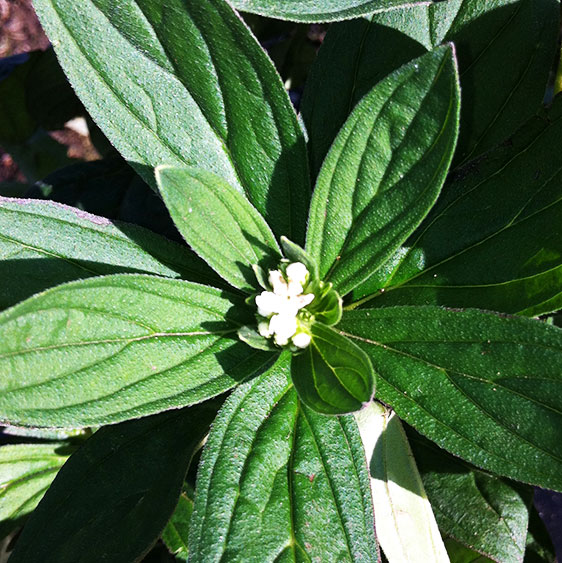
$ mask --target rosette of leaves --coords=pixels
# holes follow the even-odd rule
[[[453,158],[459,130],[460,88],[454,45],[439,46],[395,70],[370,89],[349,114],[326,155],[311,190],[306,138],[276,71],[235,11],[223,0],[200,2],[142,0],[106,1],[35,0],[36,8],[73,87],[98,125],[133,168],[160,193],[187,246],[176,245],[145,230],[51,203],[1,199],[1,245],[9,267],[35,272],[34,280],[21,279],[20,294],[38,292],[0,315],[0,421],[10,425],[75,428],[106,425],[71,456],[23,530],[12,561],[134,561],[142,557],[161,534],[182,491],[185,473],[218,411],[199,464],[192,517],[172,518],[163,538],[183,536],[179,549],[194,561],[243,560],[378,560],[369,474],[356,419],[350,415],[374,397],[440,447],[482,469],[508,478],[562,490],[561,410],[562,335],[559,329],[540,321],[485,312],[476,301],[466,310],[442,308],[437,298],[378,307],[378,297],[391,291],[397,270],[397,287],[435,257],[423,253],[442,218],[455,222],[455,195],[444,194],[435,208]],[[305,264],[319,287],[331,287],[336,292],[311,313],[311,344],[299,354],[280,348],[253,347],[239,337],[240,328],[256,326],[256,265],[264,271],[276,269],[282,258]],[[561,288],[550,283],[550,298],[522,291],[516,309],[547,313]],[[552,208],[545,193],[521,200],[536,212]],[[397,430],[392,443],[408,453],[406,437]],[[553,131],[537,125],[532,132],[538,138]]]

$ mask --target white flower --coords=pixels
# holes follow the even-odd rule
[[[290,338],[296,333],[298,326],[297,317],[292,315],[279,314],[272,317],[269,324],[269,329],[274,335],[274,340],[277,345],[283,346],[288,344]]]
[[[311,340],[311,336],[307,333],[303,332],[302,332],[295,334],[292,338],[292,342],[295,347],[304,349],[305,348],[310,344]]]
[[[285,277],[281,270],[271,270],[268,275],[268,279],[273,291],[264,291],[255,298],[258,315],[263,318],[258,320],[258,333],[267,339],[273,337],[275,343],[280,346],[286,346],[293,337],[293,345],[304,349],[310,342],[310,336],[305,333],[296,334],[299,327],[298,315],[299,311],[311,303],[315,298],[314,294],[304,294],[304,285],[307,281],[309,273],[305,265],[299,262],[288,264]]]

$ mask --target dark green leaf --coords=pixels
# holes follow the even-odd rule
[[[304,137],[283,86],[271,62],[228,3],[221,0],[191,3],[180,0],[124,0],[118,3],[108,0],[36,0],[35,7],[69,79],[88,110],[109,139],[147,181],[154,183],[152,171],[159,164],[196,165],[218,174],[238,189],[244,190],[278,235],[284,234],[299,242],[303,241],[309,189]]]
[[[511,478],[562,491],[562,330],[538,321],[497,315],[474,310],[460,311],[429,307],[389,307],[345,312],[339,328],[367,352],[377,375],[377,398],[392,407],[400,417],[440,446],[480,467]]]
[[[58,204],[21,199],[0,198],[0,307],[5,308],[51,286],[64,282],[103,274],[131,272],[143,272],[173,277],[183,276],[214,283],[216,279],[213,273],[186,249],[139,227],[123,223],[115,222]]]
[[[534,506],[531,506],[527,539],[524,563],[552,563],[556,558],[555,550],[548,532],[544,523]]]
[[[562,180],[562,160],[558,146],[562,131],[562,97],[545,117],[532,118],[508,143],[501,146],[451,179],[444,189],[442,197],[421,227],[367,283],[353,291],[355,300],[370,294],[378,305],[428,304],[482,308],[532,316],[550,312],[562,307],[562,201],[560,197],[560,184]]]
[[[456,157],[457,162],[477,156],[511,135],[519,125],[534,114],[542,102],[549,74],[555,55],[559,16],[559,1],[553,0],[455,0],[404,8],[374,15],[368,18],[333,25],[329,30],[307,84],[302,106],[302,111],[309,135],[313,171],[317,171],[330,145],[351,109],[379,80],[403,64],[447,40],[456,44],[463,96],[459,142]]]
[[[313,177],[316,176],[330,147],[354,106],[381,80],[389,74],[413,59],[425,53],[426,49],[416,41],[394,29],[373,23],[373,17],[369,17],[330,25],[306,83],[301,104],[301,112],[309,137],[309,152]],[[395,12],[401,14],[402,10]]]
[[[22,524],[24,519],[32,512],[64,463],[74,448],[64,441],[54,443],[6,445],[0,448],[0,539]]]
[[[252,265],[257,264],[266,269],[272,269],[279,263],[281,252],[273,234],[267,223],[246,198],[218,176],[198,168],[175,168],[162,166],[156,169],[158,186],[168,209],[179,231],[191,247],[224,279],[235,287],[255,292],[257,284]]]
[[[29,59],[29,55],[21,54],[1,61],[1,71],[8,74],[0,80],[0,142],[5,148],[9,145],[23,143],[35,130],[36,124],[29,112],[25,102],[26,86],[26,79],[32,67],[32,63]],[[35,53],[32,57],[38,57]]]
[[[67,80],[56,58],[53,49],[50,48],[43,52],[38,52],[35,59],[31,70],[26,80],[26,90],[25,95],[27,106],[31,115],[38,125],[46,130],[54,130],[63,129],[65,123],[74,118],[85,114],[85,110]]]
[[[458,542],[452,538],[445,538],[445,544],[451,563],[493,563],[493,560],[492,560],[469,548]]]
[[[327,22],[353,18],[376,12],[382,12],[399,8],[405,5],[420,4],[428,4],[433,0],[305,0],[301,0],[297,2],[293,0],[233,0],[232,5],[239,10],[258,14],[269,17],[304,22]]]
[[[320,413],[336,415],[356,411],[371,399],[374,391],[374,376],[372,366],[366,354],[352,342],[331,328],[321,323],[314,323],[311,328],[312,342],[302,353],[293,357],[291,367],[293,382],[301,400],[312,409]]]
[[[403,428],[398,417],[380,404],[373,402],[355,415],[357,420],[370,470],[372,495],[374,500],[376,533],[382,549],[389,561],[404,562],[425,561],[435,563],[449,563],[440,533]]]
[[[3,313],[0,320],[0,420],[19,425],[34,426],[78,427],[115,422],[200,402],[225,391],[266,368],[272,358],[270,354],[252,350],[237,338],[236,329],[252,319],[243,300],[215,289],[182,281],[139,275],[116,275],[88,279],[60,286],[38,295]]]
[[[340,294],[344,295],[371,275],[407,237],[414,230],[434,204],[446,175],[455,145],[458,129],[459,93],[455,59],[452,47],[444,47],[427,54],[392,74],[377,85],[357,106],[340,132],[323,165],[312,200],[308,228],[306,249],[319,263],[320,277],[329,279]]]
[[[354,420],[349,417],[325,417],[312,412],[300,403],[290,382],[289,367],[289,353],[285,354],[269,372],[239,387],[225,404],[214,425],[204,450],[197,481],[195,508],[190,531],[190,549],[193,562],[232,561],[377,561],[377,550],[374,536],[373,515],[364,453]]]
[[[468,547],[499,562],[522,562],[525,551],[530,506],[532,501],[532,492],[527,488],[478,470],[443,451],[427,440],[412,432],[409,437],[415,458],[440,529],[444,535],[453,537]]]
[[[100,429],[67,462],[25,527],[10,561],[14,563],[40,561],[47,563],[94,562],[104,561],[118,563],[139,560],[150,548],[160,534],[175,507],[188,466],[216,412],[217,404],[208,403],[191,408],[175,411]]]
[[[193,499],[194,497],[194,491],[185,482],[176,507],[167,525],[162,534],[162,539],[171,553],[175,556],[176,561],[187,561],[188,553],[188,541],[189,527],[194,505]]]

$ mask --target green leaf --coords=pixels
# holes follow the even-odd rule
[[[381,82],[367,94],[353,112],[339,134],[326,159],[319,175],[310,210],[306,249],[319,263],[320,277],[332,281],[336,290],[343,295],[368,278],[414,230],[434,204],[445,178],[455,145],[458,129],[459,91],[455,59],[452,47],[448,46],[436,50],[403,67]]]
[[[524,563],[550,563],[556,559],[555,549],[547,529],[539,514],[533,504],[530,511],[529,526]]]
[[[177,561],[187,561],[189,551],[188,546],[188,538],[190,522],[194,506],[194,491],[185,482],[177,505],[167,525],[162,534],[162,539],[169,550],[175,557]]]
[[[268,219],[277,235],[284,234],[302,243],[309,196],[309,184],[304,137],[281,81],[271,62],[235,12],[222,0],[208,0],[202,4],[171,0],[164,4],[159,0],[125,0],[117,4],[110,0],[36,0],[34,5],[71,83],[91,115],[113,144],[146,180],[154,185],[153,168],[160,164],[200,166],[217,174],[248,195],[254,205]]]
[[[104,274],[134,272],[141,272],[173,277],[183,276],[212,283],[216,281],[215,274],[186,249],[135,225],[116,222],[59,204],[23,199],[0,198],[0,286],[0,308],[6,308],[38,292],[63,282]]]
[[[445,538],[445,544],[451,563],[492,563],[494,561],[469,548],[451,538]]]
[[[117,275],[87,279],[59,286],[34,297],[0,315],[0,420],[16,425],[30,426],[81,427],[115,422],[200,402],[225,391],[266,368],[272,359],[272,355],[252,350],[237,339],[236,330],[252,318],[243,300],[215,289],[182,281],[139,275]]]
[[[329,27],[316,59],[311,67],[304,89],[301,105],[301,112],[309,138],[309,153],[313,177],[316,177],[333,142],[355,105],[380,81],[398,68],[426,52],[425,48],[417,42],[396,30],[373,23],[373,16],[334,24]],[[395,14],[402,14],[401,9]]]
[[[0,142],[4,147],[25,142],[35,130],[36,124],[28,109],[25,99],[26,89],[26,80],[31,70],[33,62],[37,54],[32,55],[32,61],[29,61],[29,55],[22,54],[2,60],[2,71],[9,74],[0,81]]]
[[[378,305],[432,304],[459,307],[475,307],[533,316],[554,311],[562,307],[562,203],[559,186],[562,179],[562,160],[557,149],[562,132],[562,99],[557,99],[551,111],[544,116],[533,118],[507,143],[488,153],[485,159],[471,165],[450,180],[436,206],[419,229],[366,284],[356,289],[352,295],[355,300],[364,296]]]
[[[325,417],[314,413],[300,403],[290,382],[289,357],[287,351],[269,372],[240,386],[226,402],[215,422],[204,450],[197,480],[195,507],[190,531],[189,544],[193,562],[236,561],[377,561],[377,549],[374,536],[373,515],[364,455],[355,422],[351,417]]]
[[[314,323],[311,327],[312,343],[300,354],[293,356],[291,369],[293,382],[301,400],[313,410],[321,413],[335,415],[357,411],[372,398],[374,390],[374,374],[369,358],[358,346],[331,328],[321,323]]]
[[[216,412],[217,404],[208,403],[191,408],[175,411],[100,429],[66,463],[25,527],[11,558],[12,562],[44,561],[45,563],[117,561],[137,561],[147,552],[160,534],[175,507],[188,466],[194,453],[198,448]]]
[[[499,562],[522,562],[525,553],[529,512],[532,501],[532,493],[530,489],[477,469],[448,454],[413,432],[409,436],[412,449],[441,532],[456,539],[466,546]]]
[[[176,168],[161,166],[155,170],[158,186],[168,209],[180,233],[197,254],[201,256],[221,277],[237,288],[252,292],[257,289],[257,280],[251,265],[257,264],[265,269],[272,269],[278,264],[281,257],[281,251],[270,228],[258,211],[250,204],[246,198],[218,176],[198,168]]]
[[[446,41],[454,42],[456,47],[463,94],[459,140],[455,160],[459,162],[473,158],[500,143],[536,112],[541,104],[556,51],[560,3],[554,0],[454,0],[403,8],[348,22],[337,23],[330,28],[314,65],[303,96],[302,111],[309,136],[313,171],[317,171],[339,129],[354,106],[379,80],[403,64]]]
[[[0,447],[0,539],[22,524],[25,519],[34,509],[64,463],[75,448],[66,442],[57,442],[53,443],[7,445]]]
[[[291,0],[232,0],[232,5],[239,10],[254,13],[273,18],[303,22],[327,22],[353,18],[372,13],[398,9],[406,5],[419,4],[429,4],[433,0],[304,0],[297,1]]]
[[[562,330],[542,322],[518,317],[509,317],[473,310],[461,311],[430,307],[390,307],[378,309],[346,311],[338,328],[366,351],[377,374],[377,398],[392,407],[402,419],[440,446],[454,454],[492,472],[550,489],[562,490]]]
[[[438,563],[448,563],[448,557],[419,473],[406,436],[399,419],[380,404],[373,402],[355,415],[358,423],[370,470],[371,486],[374,502],[377,538],[389,562],[404,562],[427,561]]]

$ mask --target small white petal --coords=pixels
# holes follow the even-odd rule
[[[255,300],[259,315],[264,317],[268,317],[273,314],[280,313],[283,306],[282,301],[279,296],[274,293],[270,292],[262,292],[260,295],[256,296]]]
[[[303,263],[299,262],[289,264],[287,267],[286,272],[289,283],[294,282],[299,284],[304,285],[307,277],[309,273],[306,267]],[[298,293],[302,293],[302,290]]]
[[[299,309],[301,309],[305,307],[311,303],[314,300],[315,296],[314,294],[301,294],[303,295],[299,295],[296,299],[296,302]]]
[[[292,337],[292,342],[297,348],[301,348],[303,349],[309,346],[309,345],[311,341],[311,336],[308,334],[303,332],[297,334]]]
[[[273,333],[272,332],[270,328],[270,324],[269,321],[263,321],[258,323],[258,331],[260,335],[266,338],[267,338],[271,337]]]
[[[288,288],[287,283],[284,278],[282,272],[279,270],[273,270],[269,271],[268,280],[273,289],[274,293],[280,296],[286,296],[288,293]]]
[[[298,326],[296,316],[282,315],[274,315],[271,319],[269,327],[271,331],[275,334],[275,340],[279,345],[281,340],[286,344],[291,337],[296,333]]]

